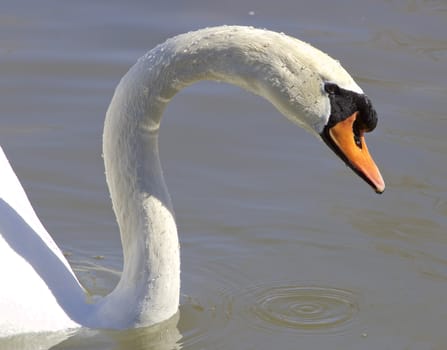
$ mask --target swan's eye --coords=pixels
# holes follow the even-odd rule
[[[325,91],[329,94],[332,95],[338,95],[340,93],[340,89],[338,85],[333,83],[326,83],[324,86]]]

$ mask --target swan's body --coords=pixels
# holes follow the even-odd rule
[[[358,150],[344,152],[354,138],[337,136],[354,131],[359,142],[363,142],[363,132],[373,128],[375,113],[360,88],[338,62],[307,44],[282,34],[245,27],[217,27],[184,34],[170,39],[152,50],[135,64],[118,85],[106,116],[103,141],[103,149],[107,181],[120,230],[123,247],[124,265],[122,276],[116,288],[108,295],[91,304],[87,303],[84,290],[61,252],[38,219],[7,159],[0,148],[0,276],[2,283],[0,289],[0,336],[29,332],[53,331],[83,326],[97,328],[123,328],[150,325],[164,320],[176,313],[179,304],[180,274],[179,244],[171,203],[164,181],[158,155],[158,131],[163,111],[170,99],[181,89],[199,80],[217,80],[234,84],[266,98],[289,119],[315,134],[320,135],[337,154],[379,192],[383,192],[384,184],[377,169],[367,153],[366,145],[361,143]],[[365,168],[362,162],[369,162]]]

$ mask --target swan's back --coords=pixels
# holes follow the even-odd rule
[[[21,184],[11,166],[2,148],[0,146],[0,167],[1,171],[0,180],[0,204],[2,220],[0,220],[0,231],[3,236],[6,222],[4,220],[12,220],[12,215],[14,211],[17,216],[15,219],[21,218],[29,227],[33,231],[44,240],[65,264],[65,259],[57,246],[51,237],[42,225],[30,203],[26,194]]]
[[[67,319],[64,308],[74,308],[76,301],[80,300],[82,290],[67,261],[36,215],[26,195],[24,190],[0,146],[0,278],[2,282],[0,286],[0,309],[2,313],[0,320],[0,336],[25,332],[36,329],[49,330],[66,329],[69,324],[73,327],[73,321]],[[44,317],[51,314],[55,317]],[[64,294],[64,301],[60,298]]]

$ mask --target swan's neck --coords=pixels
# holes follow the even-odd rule
[[[124,265],[122,277],[116,289],[103,300],[100,319],[122,322],[121,326],[145,325],[155,323],[172,316],[177,310],[179,301],[180,279],[179,245],[173,211],[160,166],[158,147],[158,131],[162,114],[167,103],[180,89],[199,80],[216,80],[231,83],[265,97],[287,116],[299,114],[315,115],[315,123],[321,123],[321,115],[327,112],[328,105],[319,105],[308,100],[321,94],[321,87],[313,66],[327,59],[325,55],[303,43],[280,34],[256,30],[241,29],[237,27],[223,27],[218,30],[204,30],[178,36],[156,47],[140,60],[124,77],[117,88],[106,117],[104,133],[103,148],[107,180],[121,233],[124,255]],[[307,120],[302,124],[308,128],[314,121]],[[315,106],[315,111],[308,111],[311,105]],[[300,51],[299,55],[289,50]],[[271,44],[278,47],[268,49]]]
[[[106,168],[106,175],[111,195],[113,206],[120,228],[124,259],[123,273],[115,290],[103,300],[100,312],[100,320],[111,322],[119,327],[130,327],[154,324],[169,318],[177,311],[179,301],[180,279],[180,266],[179,245],[175,221],[169,196],[163,178],[159,160],[157,134],[146,130],[136,118],[129,115],[121,115],[108,113],[104,136],[104,157]]]

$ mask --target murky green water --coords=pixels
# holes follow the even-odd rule
[[[246,24],[285,32],[314,44],[343,62],[372,100],[380,116],[378,128],[368,138],[368,145],[388,184],[385,194],[378,197],[316,139],[288,123],[267,102],[227,85],[202,83],[186,89],[175,98],[166,113],[161,134],[161,155],[177,216],[182,247],[182,305],[176,318],[153,328],[124,331],[82,330],[76,333],[29,336],[0,341],[0,348],[111,349],[348,349],[439,350],[447,348],[447,144],[446,140],[447,52],[447,4],[443,1],[314,1],[305,5],[292,1],[254,1],[165,3],[102,1],[66,2],[45,0],[38,3],[27,1],[4,2],[0,14],[0,141],[29,194],[40,217],[66,254],[84,284],[93,292],[106,294],[118,281],[122,260],[120,242],[105,184],[100,150],[103,118],[116,83],[140,55],[171,35],[216,24]]]

